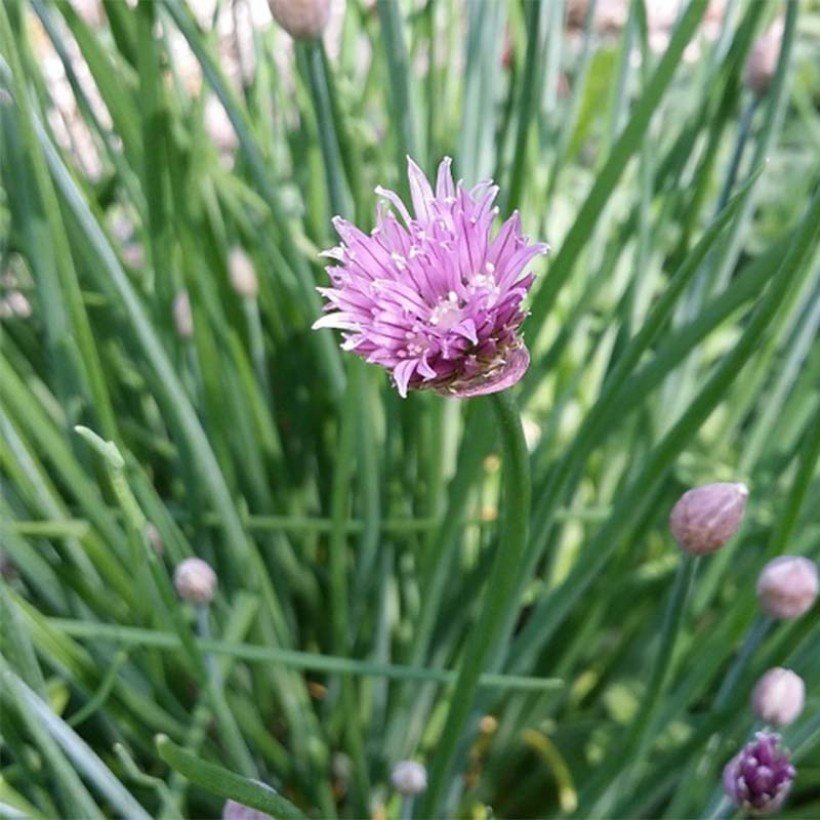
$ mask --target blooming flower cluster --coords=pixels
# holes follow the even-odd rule
[[[532,260],[549,249],[545,243],[531,243],[522,235],[519,215],[515,212],[493,236],[492,227],[498,210],[492,205],[499,189],[486,181],[469,190],[453,181],[450,158],[441,161],[434,190],[420,168],[408,157],[408,174],[414,214],[394,192],[379,187],[375,191],[385,200],[377,215],[377,227],[368,235],[338,216],[333,222],[343,242],[324,254],[339,263],[328,268],[333,287],[319,289],[327,301],[326,314],[313,325],[344,330],[344,348],[390,371],[398,391],[404,397],[410,389],[432,389],[444,394],[465,397],[497,392],[519,381],[529,365],[529,355],[517,332],[526,315],[521,304],[534,279],[527,269]]]
[[[791,763],[789,754],[781,745],[780,735],[760,731],[727,765],[724,770],[724,790],[735,805],[754,814],[771,814],[782,805],[791,789],[795,775],[795,769]]]

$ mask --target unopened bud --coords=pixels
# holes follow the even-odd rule
[[[397,763],[393,768],[391,775],[391,782],[396,791],[405,796],[415,796],[425,791],[427,787],[427,770],[423,765],[417,762],[408,760]]]
[[[328,22],[330,10],[330,0],[268,0],[272,15],[279,25],[293,38],[299,40],[313,39],[321,36]]]
[[[27,318],[31,316],[32,312],[32,308],[30,303],[26,296],[21,291],[13,290],[8,295],[5,300],[11,311],[12,315],[22,318]]]
[[[157,555],[161,556],[164,551],[164,543],[161,535],[156,525],[151,522],[146,522],[144,530],[145,536],[153,549]]]
[[[249,299],[255,299],[258,292],[258,279],[252,263],[248,255],[240,247],[235,247],[230,252],[228,260],[228,269],[231,286],[241,297]]]
[[[193,316],[189,296],[187,291],[180,291],[175,297],[173,305],[173,314],[176,331],[179,337],[185,339],[190,339],[193,335],[194,330],[193,321]]]
[[[188,558],[178,565],[174,573],[174,585],[178,595],[187,602],[203,605],[209,604],[213,599],[217,584],[217,577],[214,571],[208,563],[198,558]]]
[[[767,93],[775,73],[783,36],[783,21],[778,19],[771,26],[755,43],[749,55],[745,68],[744,80],[746,85],[756,96],[761,97]]]
[[[799,617],[811,609],[818,595],[820,585],[817,566],[812,560],[798,556],[781,556],[766,564],[760,574],[757,584],[757,593],[760,605],[764,612],[772,617],[780,619],[793,619]]]
[[[209,95],[205,102],[204,111],[204,126],[207,133],[219,151],[225,153],[233,152],[238,147],[238,138],[231,121],[221,101],[214,95]]]
[[[685,493],[675,505],[670,515],[669,529],[682,550],[694,555],[703,555],[718,551],[738,530],[742,521],[748,496],[748,488],[742,483],[715,483],[694,488]]]
[[[760,679],[756,685],[752,695],[752,709],[762,721],[773,726],[781,727],[793,723],[803,710],[805,703],[805,685],[803,679],[791,670],[777,666],[767,671]]]
[[[14,581],[19,577],[16,566],[9,556],[0,548],[0,577],[7,581]]]
[[[223,820],[272,820],[271,816],[256,809],[243,805],[233,800],[229,800],[224,804],[221,816]]]
[[[782,747],[780,736],[772,733],[760,732],[726,765],[723,775],[724,792],[736,807],[756,815],[772,814],[782,806],[791,789],[796,773],[788,751]]]

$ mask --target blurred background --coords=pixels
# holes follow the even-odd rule
[[[816,613],[775,625],[758,614],[754,583],[765,561],[782,553],[820,557],[820,267],[817,254],[820,127],[820,5],[816,0],[597,0],[271,0],[5,0],[0,11],[0,381],[3,647],[0,806],[2,816],[221,816],[224,796],[186,778],[155,746],[159,732],[200,760],[267,783],[311,816],[720,816],[720,771],[756,724],[748,705],[752,684],[771,665],[789,665],[808,683],[808,708],[784,734],[800,772],[785,817],[820,816],[820,640]],[[431,174],[445,155],[468,185],[493,176],[502,217],[519,208],[526,233],[554,250],[538,263],[525,334],[533,365],[516,390],[534,479],[530,547],[514,602],[515,624],[487,670],[452,762],[436,757],[467,637],[490,590],[483,584],[498,542],[502,472],[497,433],[487,400],[456,401],[420,392],[400,400],[384,372],[340,351],[338,333],[311,331],[327,276],[319,252],[337,243],[330,217],[340,213],[367,231],[374,226],[377,184],[407,194],[406,155]],[[751,490],[744,527],[727,548],[700,563],[645,751],[624,761],[624,742],[645,696],[680,553],[666,529],[669,510],[685,488],[710,481],[744,481]],[[410,756],[446,778],[442,795],[409,806],[389,783],[392,765]],[[193,554],[210,563],[218,578],[216,596],[206,608],[176,600],[173,569]],[[627,767],[631,788],[614,796],[604,791]]]

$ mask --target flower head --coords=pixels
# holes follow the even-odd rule
[[[782,746],[779,734],[760,732],[726,765],[723,775],[724,790],[727,796],[737,807],[758,815],[770,814],[779,809],[785,800],[792,786],[796,771],[790,760],[789,753]]]
[[[327,300],[326,313],[313,328],[330,327],[345,331],[344,348],[390,371],[399,393],[405,397],[409,389],[433,389],[443,394],[465,397],[497,392],[519,381],[529,365],[529,354],[517,332],[526,315],[521,303],[535,278],[526,269],[534,257],[549,250],[547,244],[529,242],[522,234],[519,215],[515,212],[493,236],[492,227],[498,210],[492,204],[499,189],[486,181],[469,190],[454,182],[448,157],[439,166],[435,191],[419,167],[408,158],[408,171],[414,215],[394,192],[379,188],[375,190],[387,203],[378,212],[377,226],[369,236],[339,217],[333,221],[343,243],[324,253],[339,263],[328,268],[333,287],[318,289]]]
[[[201,605],[208,605],[212,600],[216,591],[217,581],[216,574],[209,564],[201,559],[195,557],[186,559],[177,566],[174,573],[174,585],[178,595],[185,601]]]
[[[414,796],[425,791],[427,787],[427,770],[422,764],[415,761],[405,760],[398,763],[394,766],[391,775],[391,783],[400,794],[407,796]]]
[[[754,689],[752,697],[752,707],[756,715],[766,723],[775,726],[785,726],[794,722],[803,710],[805,703],[805,684],[802,678],[791,670],[779,666],[767,671],[759,680]]]
[[[673,536],[683,550],[695,555],[702,555],[717,551],[737,532],[742,521],[748,496],[748,488],[742,483],[715,483],[694,488],[685,493],[675,505],[670,515],[669,526]]]
[[[765,565],[759,576],[757,584],[757,594],[761,607],[766,614],[779,619],[793,619],[801,616],[812,608],[820,590],[817,565],[810,559],[799,556],[779,556]]]

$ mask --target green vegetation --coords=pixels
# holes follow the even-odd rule
[[[619,4],[504,0],[353,0],[336,4],[323,39],[294,43],[254,0],[5,1],[0,4],[0,461],[3,581],[0,585],[0,817],[219,817],[226,797],[280,817],[453,817],[727,817],[720,772],[757,725],[748,701],[755,682],[770,666],[789,666],[807,682],[807,709],[783,734],[799,773],[782,815],[798,818],[820,815],[820,633],[816,612],[778,623],[760,615],[754,585],[764,563],[782,553],[820,559],[820,63],[819,3],[727,0],[723,17],[705,0],[693,0],[665,21],[658,4],[634,0],[607,26],[598,15]],[[384,371],[341,351],[336,331],[314,331],[335,213],[372,229],[380,184],[407,195],[404,156],[409,152],[430,175],[445,154],[468,184],[493,176],[503,217],[519,208],[527,235],[552,244],[550,257],[538,260],[524,335],[533,360],[524,380],[505,394],[461,401],[418,390],[401,400]],[[718,481],[742,481],[751,489],[742,530],[719,552],[696,560],[682,555],[668,531],[669,511],[686,488]],[[216,599],[198,610],[175,595],[173,569],[195,554],[219,575]],[[409,807],[389,784],[392,765],[410,757],[428,766],[430,788]],[[749,54],[779,20],[768,86],[755,95],[747,86]]]

